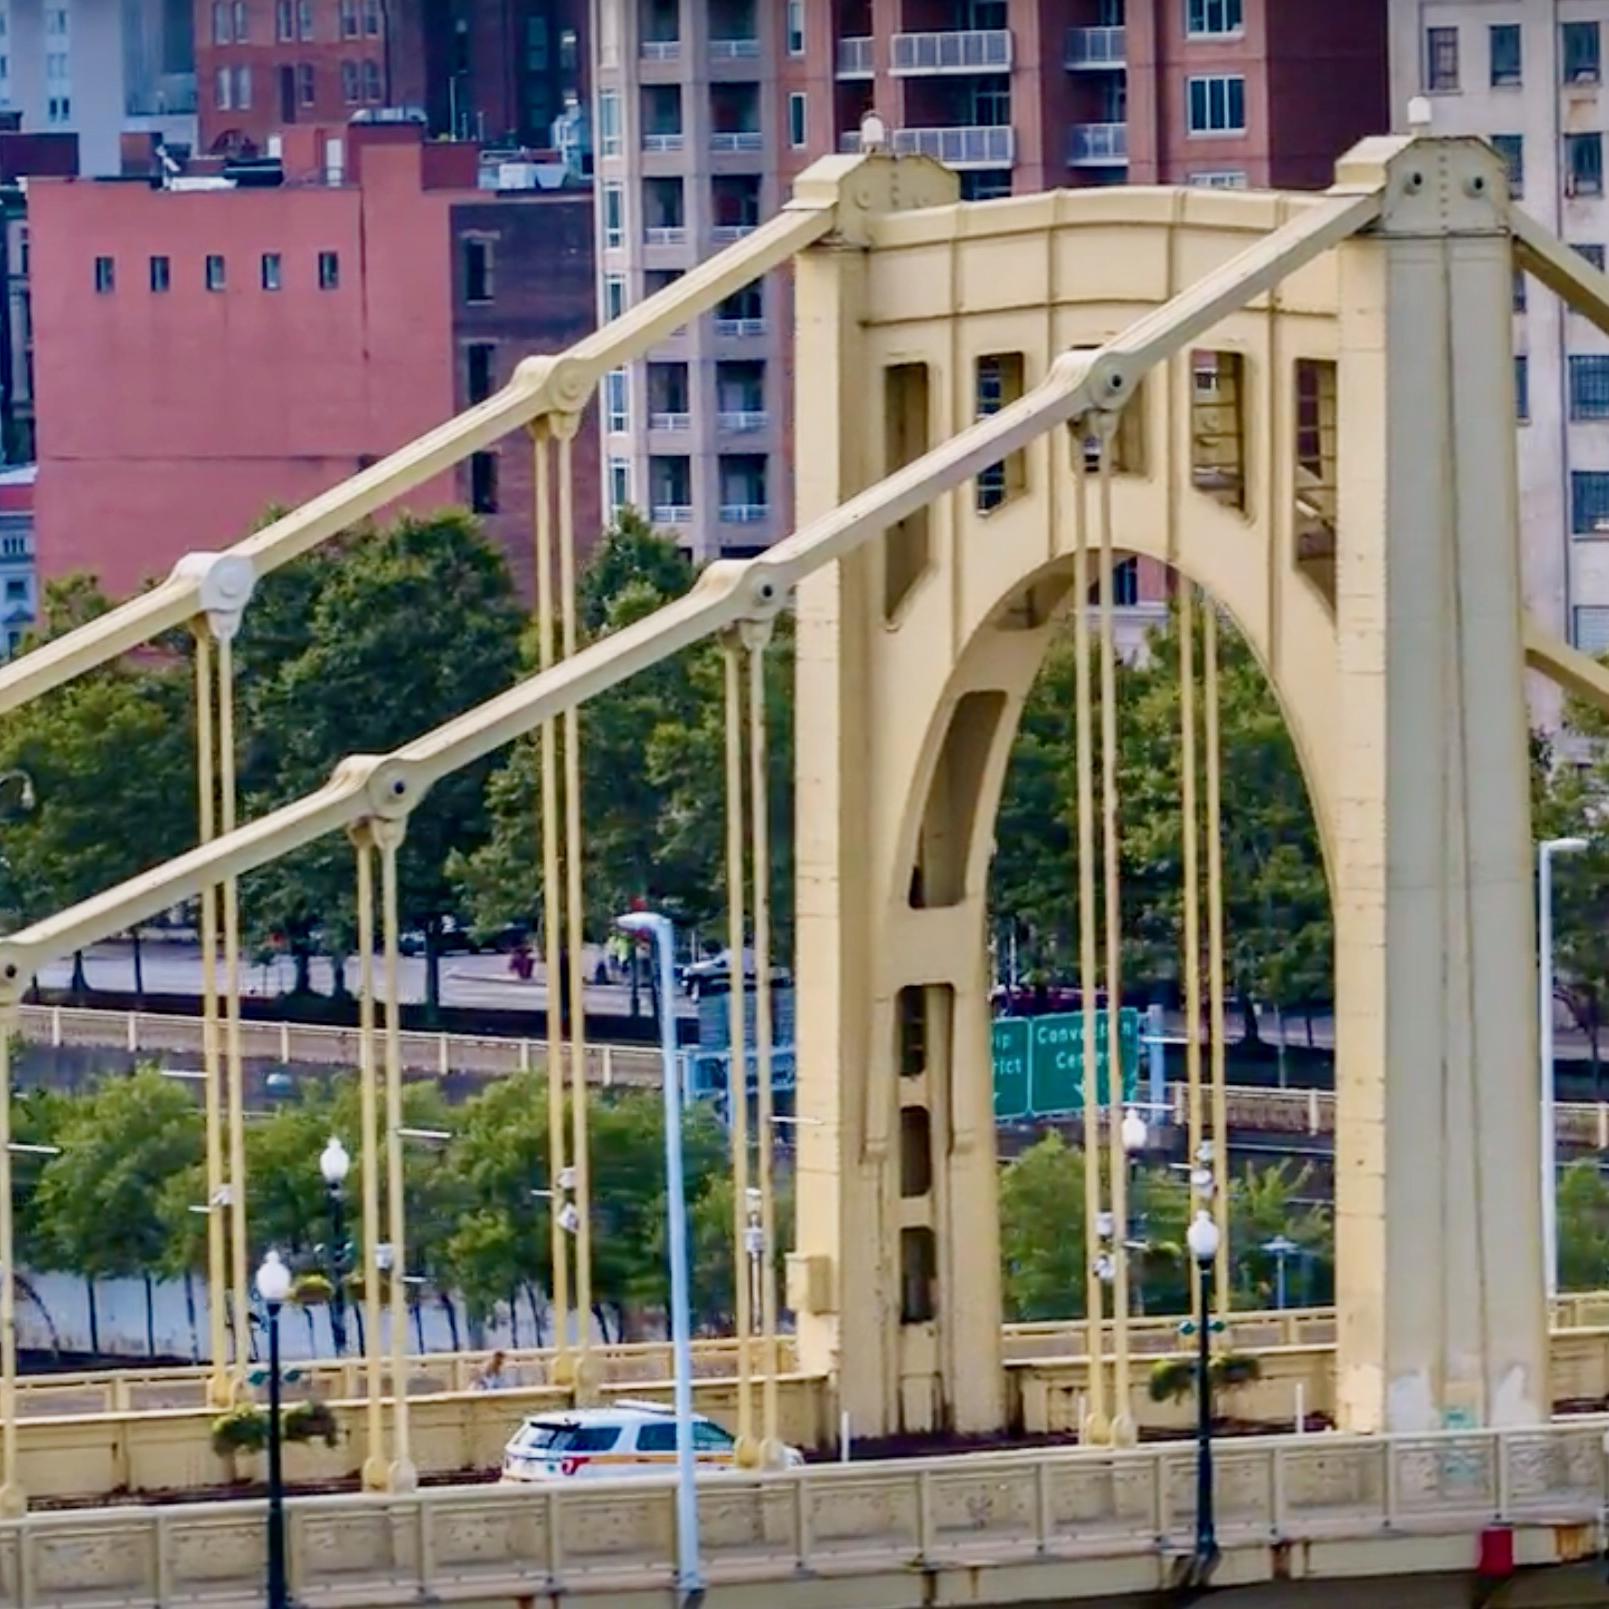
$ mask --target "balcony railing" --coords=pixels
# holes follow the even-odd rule
[[[650,512],[651,522],[657,525],[682,525],[692,522],[693,512],[691,505],[677,504],[656,504],[651,505]]]
[[[733,524],[750,524],[764,522],[769,516],[769,504],[761,502],[739,502],[727,503],[723,502],[720,507],[720,519],[722,523]]]
[[[687,432],[691,427],[691,413],[684,411],[649,411],[648,422],[650,431],[677,432]]]
[[[768,411],[761,409],[748,409],[744,410],[721,410],[718,416],[721,430],[731,433],[749,433],[764,430],[769,422]]]
[[[1010,29],[898,33],[893,36],[891,71],[897,75],[1007,71],[1012,67],[1013,39]]]
[[[875,40],[869,37],[851,37],[838,40],[836,59],[836,76],[841,79],[869,78],[874,76],[875,66]]]
[[[1010,167],[1015,161],[1014,130],[1009,126],[987,125],[900,129],[893,131],[890,138],[891,148],[896,155],[926,155],[956,169]],[[860,150],[859,131],[849,131],[840,136],[840,152],[852,154]]]
[[[1070,165],[1127,165],[1127,126],[1124,122],[1074,124],[1068,130],[1067,160]]]
[[[680,39],[666,40],[657,40],[643,39],[640,45],[640,55],[643,60],[664,61],[677,61],[681,54],[681,43]]]
[[[645,243],[650,246],[671,246],[684,244],[687,237],[686,227],[681,224],[671,226],[647,226],[644,231]]]
[[[1078,69],[1122,67],[1126,60],[1126,28],[1118,26],[1071,27],[1067,31],[1064,62],[1069,69]]]
[[[740,131],[715,131],[710,134],[710,150],[716,153],[737,153],[762,151],[764,142],[763,133],[759,130]]]
[[[717,316],[713,322],[716,335],[722,337],[752,337],[764,335],[766,328],[766,321],[764,317],[721,317]]]
[[[752,233],[758,226],[755,222],[713,225],[710,236],[715,243],[728,244],[741,239]]]
[[[642,151],[647,154],[677,152],[682,151],[684,144],[684,134],[680,131],[672,133],[644,133],[642,137]]]
[[[744,60],[758,58],[760,50],[758,37],[745,38],[711,39],[708,44],[709,55],[712,60]]]

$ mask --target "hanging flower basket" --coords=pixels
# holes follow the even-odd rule
[[[321,1440],[329,1447],[335,1447],[339,1441],[339,1427],[332,1409],[326,1401],[314,1399],[296,1404],[284,1412],[282,1423],[282,1430],[285,1441],[303,1443]]]
[[[331,1280],[321,1272],[309,1271],[296,1276],[291,1288],[290,1300],[303,1308],[326,1305],[334,1299],[335,1288]]]
[[[213,1422],[211,1440],[214,1451],[221,1457],[227,1457],[240,1453],[257,1453],[267,1445],[268,1421],[266,1414],[254,1405],[247,1403],[235,1407],[219,1415]]]

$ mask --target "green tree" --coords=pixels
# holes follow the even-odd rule
[[[1557,1214],[1559,1242],[1559,1287],[1563,1290],[1601,1290],[1609,1273],[1609,1185],[1593,1161],[1574,1162],[1562,1171],[1558,1191]]]
[[[77,1101],[58,1131],[61,1152],[44,1167],[37,1190],[38,1245],[54,1265],[83,1276],[89,1286],[94,1329],[93,1285],[98,1278],[140,1276],[146,1283],[148,1349],[155,1352],[152,1280],[164,1262],[169,1225],[158,1205],[167,1180],[195,1166],[204,1142],[200,1113],[188,1090],[146,1066],[128,1076],[105,1080],[90,1099]]]
[[[309,620],[305,645],[256,680],[247,694],[249,727],[263,733],[264,752],[253,757],[250,771],[257,784],[252,814],[320,787],[338,760],[353,751],[383,754],[507,688],[517,669],[521,614],[504,558],[467,515],[452,510],[424,519],[406,515],[388,527],[345,543],[336,562],[300,577],[269,612],[265,640],[278,636],[294,648],[297,634],[288,613],[298,605]],[[490,765],[477,763],[440,780],[410,817],[399,859],[402,920],[423,930],[427,963],[427,1004],[433,1013],[439,1005],[439,944],[442,920],[454,910],[456,890],[446,871],[449,851],[473,849],[488,829],[483,795]],[[255,934],[274,931],[293,948],[317,944],[340,963],[355,945],[352,852],[342,838],[313,845],[247,878],[244,896]]]
[[[1254,1309],[1273,1308],[1278,1287],[1276,1256],[1264,1247],[1282,1237],[1298,1249],[1286,1254],[1287,1304],[1297,1290],[1304,1290],[1313,1304],[1333,1301],[1334,1269],[1333,1227],[1328,1209],[1312,1200],[1312,1165],[1286,1161],[1270,1167],[1248,1167],[1231,1185],[1230,1236],[1235,1306]]]
[[[1084,1316],[1086,1275],[1083,1153],[1069,1146],[1053,1131],[1017,1156],[1000,1176],[999,1203],[1004,1309],[1010,1321],[1037,1321]]]

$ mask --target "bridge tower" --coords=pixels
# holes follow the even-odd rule
[[[1154,309],[1128,371],[1111,484],[1118,546],[1165,561],[1233,618],[1267,668],[1302,758],[1327,857],[1337,931],[1339,1395],[1347,1427],[1425,1430],[1451,1421],[1537,1423],[1548,1415],[1538,1197],[1534,953],[1510,310],[1514,264],[1503,166],[1480,141],[1367,140],[1340,163],[1330,203],[1374,194],[1377,210],[1227,303],[1210,328],[1185,326],[1180,293],[1235,282],[1236,254],[1296,219],[1309,199],[1170,192],[1082,192],[895,213],[902,163],[860,165],[836,235],[797,261],[799,517],[808,522],[973,422],[979,364],[1026,391],[1072,348],[1102,346]],[[858,1435],[942,1426],[984,1431],[1005,1417],[984,911],[993,822],[1016,719],[1068,594],[1073,530],[1095,501],[1079,470],[1086,425],[1045,429],[1005,460],[995,501],[965,483],[798,588],[798,964],[802,991],[798,1250],[789,1271],[804,1368],[832,1370]],[[1297,365],[1320,365],[1336,396],[1334,545],[1315,551],[1295,516]],[[1238,503],[1206,490],[1192,471],[1192,343],[1231,355],[1241,380]]]

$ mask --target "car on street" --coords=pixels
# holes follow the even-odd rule
[[[665,1404],[624,1400],[610,1407],[543,1412],[526,1418],[505,1447],[501,1476],[503,1483],[525,1483],[586,1478],[617,1478],[670,1473],[676,1464],[676,1424],[673,1410]],[[708,1417],[695,1414],[692,1423],[695,1458],[701,1472],[735,1469],[735,1438]],[[791,1447],[784,1450],[787,1467],[803,1465],[803,1454]]]

